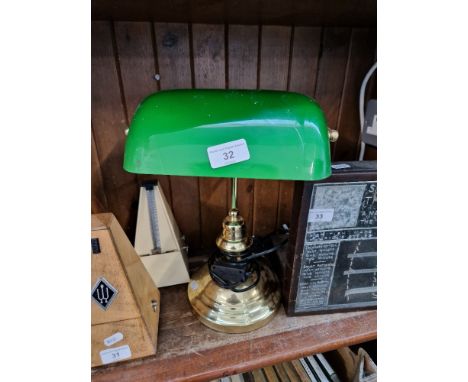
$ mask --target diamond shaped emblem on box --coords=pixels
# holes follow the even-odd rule
[[[100,277],[96,282],[92,290],[92,297],[95,303],[97,303],[103,310],[107,310],[107,309],[111,304],[118,292],[116,288],[112,286],[112,284],[103,277]]]

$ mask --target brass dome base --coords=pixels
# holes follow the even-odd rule
[[[213,281],[209,273],[207,264],[203,265],[193,276],[188,285],[188,297],[193,311],[203,324],[217,331],[228,333],[245,333],[259,328],[267,324],[272,319],[280,304],[280,290],[278,278],[263,259],[257,260],[259,267],[259,281],[252,288],[242,292],[236,292],[221,287]],[[236,289],[242,290],[255,282],[258,276],[254,275],[243,284],[239,285]]]

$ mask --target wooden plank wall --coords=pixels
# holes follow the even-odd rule
[[[164,176],[145,177],[127,173],[122,168],[125,131],[138,104],[148,93],[175,88],[213,88],[272,89],[298,91],[316,99],[324,109],[330,127],[338,130],[341,138],[332,147],[332,160],[356,160],[359,150],[359,133],[358,94],[361,81],[375,60],[376,46],[376,28],[235,25],[104,21],[92,21],[92,212],[113,211],[132,241],[134,236],[139,185],[144,179],[154,178],[159,180],[189,247],[195,252],[200,249],[212,247],[229,204],[230,181],[225,179]],[[239,207],[248,225],[249,234],[266,235],[282,223],[290,223],[293,182],[240,179],[239,184]]]

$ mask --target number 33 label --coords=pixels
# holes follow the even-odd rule
[[[208,157],[209,157],[210,164],[213,169],[221,167],[248,160],[250,159],[250,154],[245,139],[240,139],[238,140],[229,142],[213,146],[207,148]]]
[[[332,221],[334,213],[334,209],[310,209],[309,211],[308,222],[328,222]]]

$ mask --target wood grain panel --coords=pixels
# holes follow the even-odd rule
[[[290,52],[291,27],[273,26],[263,26],[261,32],[260,69],[259,89],[287,90],[288,84],[289,58]],[[279,198],[282,181],[270,180],[255,180],[254,197],[253,231],[255,235],[263,236],[273,232],[278,228],[278,210]]]
[[[277,229],[278,209],[278,201],[280,186],[280,182],[276,180],[255,180],[254,198],[253,231],[256,236],[264,236],[273,232]]]
[[[224,46],[225,36],[224,34],[225,30],[223,25],[208,25],[196,24],[192,26],[194,74],[194,82],[196,88],[225,88],[226,81],[225,74],[225,50]],[[199,180],[200,195],[201,223],[201,244],[202,248],[210,248],[215,246],[215,239],[220,233],[222,228],[221,224],[228,211],[228,180],[223,178],[210,178],[204,177]]]
[[[101,168],[94,138],[94,133],[92,129],[91,136],[91,213],[97,213],[104,212],[108,211],[108,207],[106,195],[105,193],[102,175]]]
[[[298,92],[306,95],[312,98],[315,96],[315,89],[321,42],[321,28],[299,27],[294,28],[294,36],[291,60],[290,78],[289,91]]]
[[[332,129],[336,129],[337,125],[340,108],[349,50],[349,43],[351,30],[348,28],[324,28],[322,44],[322,54],[320,59],[315,98],[324,110],[328,126]],[[333,153],[333,147],[336,143],[332,143],[331,148]]]
[[[185,88],[191,88],[193,79],[191,75],[189,31],[187,24],[156,23],[154,25],[158,64],[160,77],[160,86],[161,90]],[[175,218],[181,231],[185,236],[187,245],[191,251],[200,248],[200,211],[199,178],[193,177],[171,176],[172,202],[172,207]]]
[[[235,89],[256,89],[257,85],[258,41],[259,26],[229,25],[228,40],[229,51],[228,56],[229,79],[228,83],[230,88]],[[237,202],[239,211],[245,220],[247,234],[251,235],[253,231],[254,183],[256,182],[252,179],[238,179],[238,198]]]
[[[290,226],[291,222],[292,206],[293,202],[294,188],[295,181],[280,181],[279,184],[278,198],[277,215],[276,227],[278,228],[284,224]]]
[[[135,111],[140,102],[149,95],[157,91],[159,87],[155,78],[156,70],[155,54],[153,46],[152,31],[152,24],[148,22],[116,22],[114,25],[116,38],[117,54],[119,62],[124,98],[128,115],[129,123],[132,119]],[[168,176],[160,175],[137,175],[138,182],[157,180],[161,186],[168,201],[172,206],[171,189],[170,180]]]
[[[138,194],[138,186],[135,175],[125,172],[122,168],[125,137],[126,118],[123,106],[115,57],[113,49],[111,24],[107,22],[92,22],[92,82],[91,91],[92,103],[91,108],[95,142],[100,161],[105,189],[107,195],[108,205],[130,238],[134,236],[134,223],[136,218]]]
[[[321,28],[301,27],[294,27],[293,44],[291,54],[290,70],[288,90],[301,93],[313,98],[314,96],[320,50],[321,34]],[[291,222],[291,217],[294,187],[294,181],[281,181],[279,190],[278,205],[277,227],[286,224],[289,226]]]
[[[215,247],[215,243],[216,237],[222,232],[222,222],[228,211],[228,187],[231,183],[226,178],[211,178],[201,177],[199,182],[200,188],[201,225],[201,244],[202,248],[207,249]]]
[[[365,96],[366,102],[370,99],[373,98],[373,99],[377,99],[377,69],[371,77],[368,83]],[[375,49],[374,54],[374,58],[373,62],[377,62],[377,49]],[[376,40],[376,30],[375,30],[373,38],[374,41],[376,45],[376,43],[375,38]]]
[[[225,64],[224,41],[224,25],[213,25],[195,24],[192,27],[193,43],[193,56],[194,64],[195,88],[211,88],[216,89],[225,88]]]
[[[180,230],[185,237],[190,250],[198,250],[201,246],[201,235],[200,220],[201,222],[200,209],[199,178],[193,177],[172,176],[171,179],[173,206],[173,213]]]
[[[253,231],[253,222],[254,200],[254,195],[255,179],[238,179],[238,188],[237,207],[241,215],[244,219],[246,225],[246,229],[247,235],[252,235]]]
[[[234,25],[230,25],[228,33],[228,46],[229,44],[228,57],[229,79],[228,83],[230,89],[256,89],[257,85],[258,44],[258,40],[259,26]]]
[[[114,24],[117,49],[117,53],[119,61],[124,95],[126,103],[128,114],[130,121],[139,103],[148,95],[158,91],[158,85],[155,79],[155,61],[151,31],[152,23],[142,22],[117,22]]]
[[[341,105],[341,109],[337,125],[339,133],[339,138],[335,145],[332,157],[334,161],[342,161],[353,160],[357,157],[359,153],[357,149],[361,130],[360,127],[358,101],[358,96],[362,82],[366,74],[374,62],[374,49],[376,42],[376,29],[353,29],[351,37],[350,51],[343,91]]]
[[[289,58],[291,27],[275,26],[263,26],[261,40],[261,53],[259,85],[261,89],[286,90],[287,86]]]
[[[192,83],[190,63],[190,49],[188,28],[188,24],[154,23],[156,43],[158,55],[158,62],[160,78],[160,84],[161,90],[165,89],[192,88]]]

